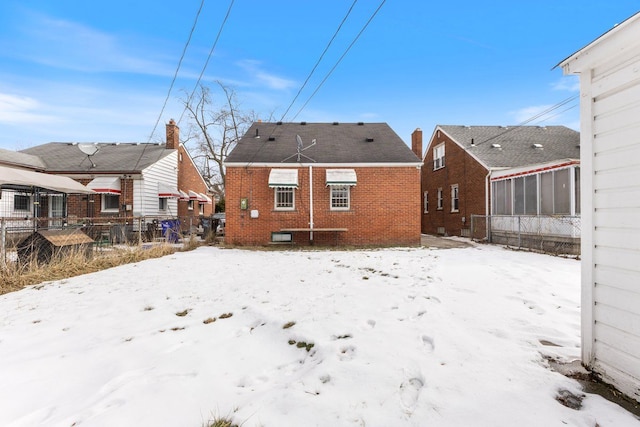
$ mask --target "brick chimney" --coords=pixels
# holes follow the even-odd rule
[[[423,156],[422,149],[422,131],[420,128],[416,128],[414,132],[412,133],[411,138],[412,144],[411,148],[418,158],[422,160]]]
[[[179,145],[179,128],[174,120],[170,119],[169,123],[166,126],[166,149],[178,149]]]

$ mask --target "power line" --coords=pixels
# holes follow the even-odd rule
[[[512,131],[524,126],[533,121],[573,101],[579,97],[579,95],[574,95],[574,96],[567,98],[537,114],[523,121],[516,126],[510,127],[503,132],[488,138],[485,140],[474,144],[474,147],[496,139]],[[565,111],[575,107],[573,106],[563,111]]]
[[[351,6],[344,17],[323,51],[312,69],[304,82],[282,116],[281,117],[280,121],[284,121],[284,119],[291,108],[297,99],[308,82],[322,60],[324,56],[333,42],[353,9],[356,4],[358,0],[354,0]]]
[[[318,91],[337,67],[358,40],[364,31],[369,25],[373,19],[378,13],[386,1],[387,0],[383,0],[378,7],[369,18],[365,24],[360,30],[356,36],[331,69],[324,77],[320,83],[291,120],[289,121],[293,122],[307,105],[311,99]],[[296,96],[282,116],[284,118],[291,107],[315,70],[322,59],[322,58],[338,33],[338,32],[346,20],[357,1],[354,1],[346,15],[327,46],[318,60]],[[253,160],[264,147],[267,141],[264,141],[253,155],[248,164],[253,163]],[[270,137],[274,133],[276,128],[274,127],[271,132]]]
[[[344,58],[371,22],[377,14],[387,0],[383,0],[360,31],[335,64],[325,76],[320,83],[291,120],[294,121],[297,117],[303,110],[310,101],[315,95]]]
[[[185,111],[187,110],[187,106],[191,101],[193,97],[202,78],[221,35],[223,29],[227,21],[233,6],[235,0],[231,0],[225,16],[210,50],[204,65],[193,89],[187,99],[187,103],[184,108],[178,121],[178,125],[184,116]]]
[[[196,15],[190,32],[187,40],[184,47],[177,66],[172,80],[169,89],[158,117],[151,133],[147,142],[150,142],[154,134],[161,119],[163,113],[165,109],[171,93],[173,87],[177,78],[178,73],[195,29],[197,25],[198,19],[205,2],[205,0],[202,0]]]

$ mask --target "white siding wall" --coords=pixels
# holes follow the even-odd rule
[[[640,402],[640,43],[640,20],[635,20],[634,27],[625,28],[626,33],[617,33],[604,37],[601,46],[592,46],[573,63],[569,61],[564,70],[581,74],[581,141],[583,218],[582,255],[583,361],[623,392]]]
[[[160,212],[158,208],[158,183],[162,182],[171,186],[177,188],[177,150],[172,152],[151,166],[142,171],[142,179],[134,181],[134,216],[177,215],[177,199],[173,198],[168,198],[168,207],[166,211]]]

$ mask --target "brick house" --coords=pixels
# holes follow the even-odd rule
[[[211,215],[213,211],[213,203],[208,194],[208,188],[188,152],[179,141],[179,129],[172,119],[166,126],[166,144],[148,143],[67,143],[53,142],[33,147],[13,153],[0,152],[0,163],[27,168],[37,171],[71,178],[94,190],[96,194],[41,198],[36,204],[40,207],[39,217],[117,218],[137,216],[151,217],[170,216],[188,220]],[[24,194],[30,201],[24,206],[11,206],[3,208],[2,216],[16,216],[27,217],[35,215],[30,208],[38,194]]]
[[[440,125],[435,128],[425,152],[421,179],[422,203],[422,233],[470,237],[471,215],[539,215],[548,214],[575,215],[579,213],[578,193],[579,173],[579,133],[563,126],[519,126],[513,127],[491,126],[462,126]],[[547,182],[558,184],[562,190],[556,190],[558,203],[553,205],[553,188],[547,192]],[[422,144],[422,131],[418,128],[412,135],[415,144]],[[547,207],[548,196],[552,199],[551,208]]]
[[[242,245],[261,245],[280,242],[303,244],[353,245],[420,245],[420,160],[386,123],[266,123],[258,122],[253,124],[226,159],[226,243]]]

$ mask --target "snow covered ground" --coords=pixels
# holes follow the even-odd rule
[[[252,251],[208,247],[57,282],[47,283],[0,297],[0,426],[202,426],[215,416],[228,416],[244,426],[519,426],[640,426],[638,418],[596,395],[587,395],[580,410],[569,409],[554,399],[561,389],[581,394],[580,384],[549,369],[545,356],[569,361],[580,357],[579,261],[485,246],[458,249],[392,249],[361,251]]]

